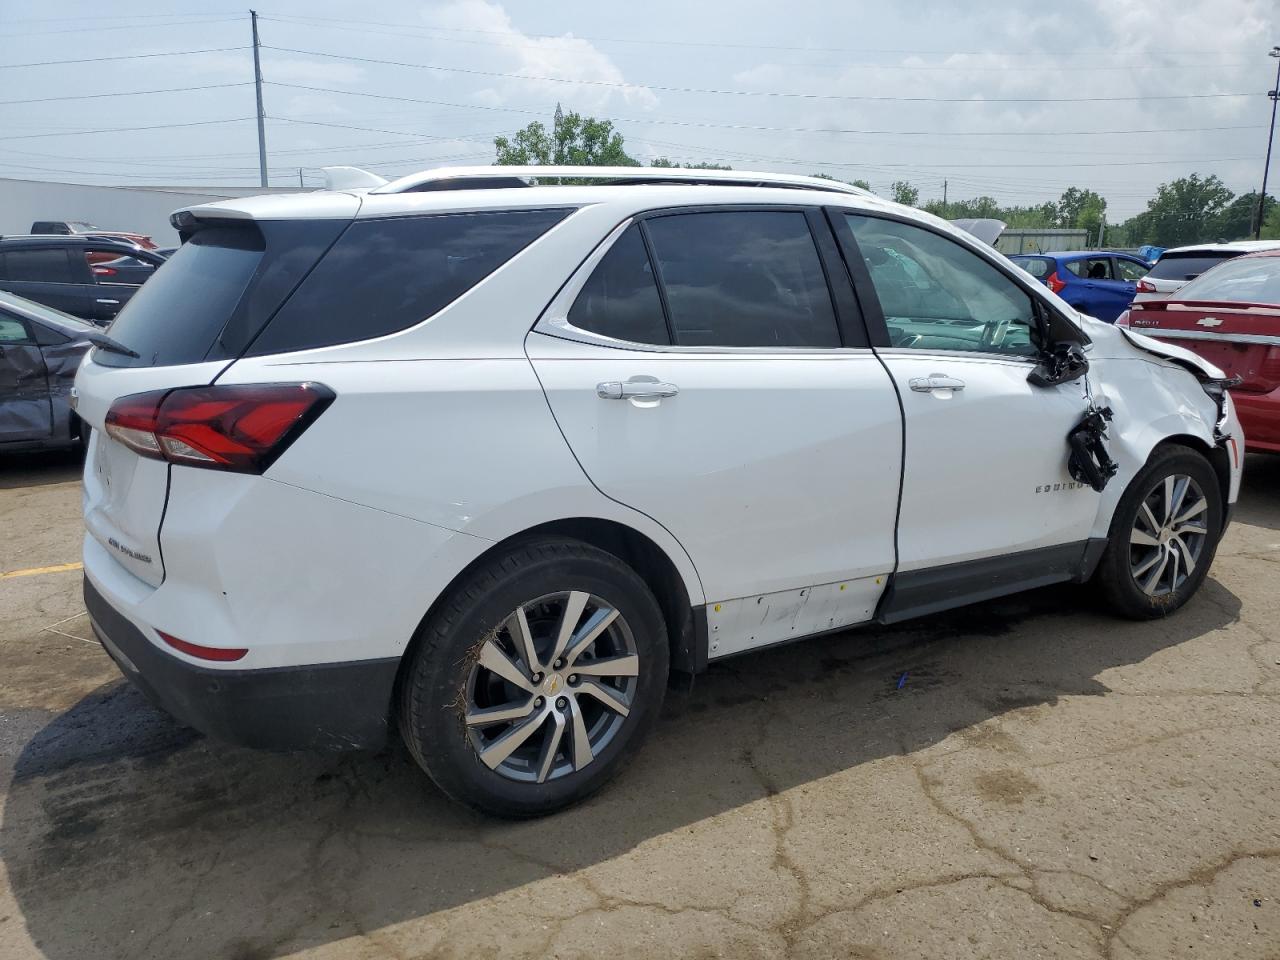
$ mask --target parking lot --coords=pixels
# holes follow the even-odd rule
[[[1204,590],[1169,621],[1122,624],[1096,612],[1078,589],[1052,589],[960,610],[899,628],[850,632],[717,664],[690,689],[673,690],[656,737],[615,783],[584,805],[541,822],[491,822],[446,802],[399,748],[377,755],[273,755],[226,747],[184,730],[129,689],[90,635],[79,592],[80,492],[74,457],[13,457],[0,465],[0,519],[5,541],[0,583],[0,784],[0,957],[34,957],[603,957],[1273,957],[1280,938],[1280,753],[1280,459],[1251,459],[1238,511]]]

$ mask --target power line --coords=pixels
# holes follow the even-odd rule
[[[13,135],[0,136],[0,141],[68,136],[74,136],[177,128],[232,123],[240,122],[255,118],[249,117],[241,117],[219,120],[212,120],[141,126],[96,129],[90,130],[64,131],[53,133]]]
[[[27,62],[23,63],[0,64],[0,69],[88,63],[108,62],[192,55],[244,50],[249,49],[246,45],[226,47],[212,48],[102,57]]]
[[[63,101],[75,101],[99,98],[110,98],[199,91],[252,85],[252,81],[244,81],[206,85],[108,93],[87,94],[83,93],[75,95],[0,101],[0,105],[12,105],[41,103]]]
[[[1143,95],[1139,96],[975,98],[971,97],[909,97],[738,90],[673,86],[647,83],[535,76],[363,57],[263,44],[264,49],[355,62],[389,65],[449,73],[524,81],[603,87],[619,89],[641,89],[674,93],[844,101],[956,103],[1048,103],[1107,102],[1237,98],[1254,96],[1256,92]]]
[[[177,26],[199,25],[239,21],[242,17],[206,17],[198,19],[177,20],[166,23],[136,24],[126,24],[122,25],[85,27],[51,30],[40,30],[36,31],[24,30],[1,34],[0,37],[18,37],[41,36],[88,32],[96,32],[125,29],[130,30],[166,28]]]
[[[1109,136],[1244,130],[1254,130],[1252,125],[1177,128],[1152,128],[1113,130],[996,131],[954,131],[928,130],[916,131],[834,128],[779,127],[762,125],[717,123],[712,121],[614,117],[613,122],[700,127],[749,131],[884,136],[970,136],[993,137],[1038,136]],[[451,104],[440,101],[323,87],[285,84],[274,84],[280,86],[292,86],[313,91],[432,105],[456,106],[470,109],[473,105]],[[543,116],[539,111],[516,108],[477,107],[479,109],[496,109],[530,115]]]
[[[295,124],[318,126],[369,132],[406,136],[427,141],[444,141],[474,139],[478,137],[483,138],[490,138],[500,135],[490,133],[480,134],[425,136],[418,133],[352,125],[321,121],[309,121],[272,114],[267,119]]]

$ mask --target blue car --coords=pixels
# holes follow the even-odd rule
[[[1070,251],[1039,254],[1015,255],[1009,258],[1027,272],[1042,282],[1078,310],[1105,322],[1114,322],[1121,313],[1129,307],[1136,293],[1136,284],[1151,268],[1149,263],[1137,257],[1100,251]]]

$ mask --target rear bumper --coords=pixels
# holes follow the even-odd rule
[[[127,678],[151,700],[179,720],[212,737],[245,746],[272,749],[376,749],[387,741],[391,712],[391,697],[399,661],[395,658],[312,665],[239,670],[202,668],[164,652],[114,606],[85,578],[84,599],[95,635]]]

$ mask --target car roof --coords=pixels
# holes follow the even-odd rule
[[[34,234],[36,235],[16,235],[0,236],[0,246],[82,246],[86,244],[99,244],[116,249],[132,251],[138,249],[133,243],[106,237],[87,236],[82,234],[78,235]]]
[[[1102,250],[1060,251],[1037,253],[1017,254],[1011,255],[1011,259],[1032,257],[1066,259],[1074,259],[1095,258],[1109,256],[1121,257],[1146,262],[1136,255],[1118,251]]]
[[[1257,240],[1253,241],[1242,241],[1198,244],[1166,249],[1160,257],[1176,254],[1248,253],[1280,249],[1280,240]]]
[[[1254,251],[1256,252],[1241,255],[1240,259],[1249,259],[1275,257],[1280,257],[1280,245],[1273,249]]]

